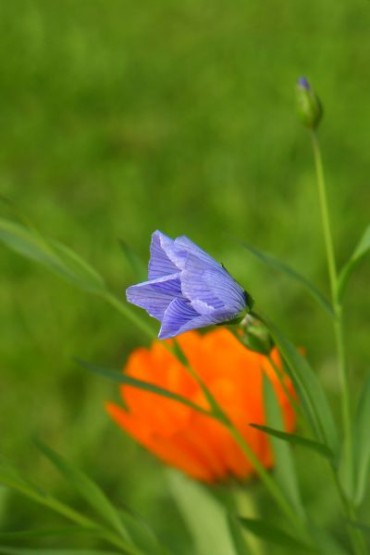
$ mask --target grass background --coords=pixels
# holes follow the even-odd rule
[[[312,80],[324,103],[325,117],[320,129],[339,264],[346,260],[369,220],[369,104],[370,6],[368,0],[296,2],[221,0],[148,1],[18,0],[0,3],[0,190],[42,233],[69,245],[102,273],[114,291],[121,295],[134,278],[120,251],[118,239],[123,239],[146,260],[151,232],[158,228],[173,237],[184,233],[223,262],[255,298],[259,307],[280,323],[295,343],[303,345],[334,400],[337,387],[332,335],[327,317],[301,289],[283,276],[264,268],[235,241],[242,239],[282,257],[327,291],[327,279],[309,138],[295,116],[294,83],[301,74]],[[144,515],[176,553],[190,553],[186,533],[173,508],[160,465],[117,430],[104,414],[104,402],[117,396],[115,386],[85,372],[72,361],[76,356],[110,366],[121,366],[131,349],[144,340],[112,309],[70,287],[40,268],[0,247],[1,451],[37,480],[41,476],[53,489],[78,504],[29,444],[35,434],[93,476],[117,503],[129,504]],[[354,394],[369,365],[369,261],[353,278],[347,299],[348,343],[350,347]],[[4,493],[1,498],[1,528],[19,529],[54,520],[51,515],[23,499]],[[318,467],[315,472],[300,465],[305,501],[314,508],[317,521],[331,523],[336,517],[333,495],[321,496],[327,478]],[[1,214],[9,216],[10,208],[4,203]],[[265,501],[256,484],[251,488]]]

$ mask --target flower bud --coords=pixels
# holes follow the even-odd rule
[[[274,347],[274,343],[267,327],[258,319],[248,314],[244,319],[241,325],[244,332],[243,336],[241,338],[242,343],[249,349],[255,352],[268,356],[273,348]]]
[[[307,127],[315,130],[318,126],[322,117],[323,111],[321,103],[318,97],[305,77],[300,77],[297,82],[296,92],[297,96],[297,107],[299,116],[303,124]]]

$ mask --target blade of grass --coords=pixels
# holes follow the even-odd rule
[[[134,378],[117,370],[113,370],[92,364],[81,360],[77,360],[78,363],[88,370],[94,373],[119,383],[125,385],[133,387],[159,395],[173,400],[182,403],[190,408],[207,415],[211,417],[211,413],[205,409],[180,395],[145,381]]]
[[[35,440],[36,445],[40,451],[58,470],[67,480],[71,486],[73,486],[103,520],[115,531],[127,541],[131,540],[121,520],[120,515],[100,488],[84,473],[76,468],[57,453],[39,440]]]
[[[329,315],[330,317],[334,318],[334,313],[330,301],[320,292],[318,288],[307,279],[287,264],[276,257],[249,244],[242,241],[241,245],[262,262],[269,267],[284,273],[286,275],[305,288],[308,292]]]
[[[277,527],[263,520],[241,517],[238,520],[245,529],[258,537],[263,539],[267,542],[279,545],[289,549],[296,549],[295,553],[312,552],[312,548],[297,540],[291,535]]]
[[[290,447],[287,443],[281,442],[271,435],[271,443],[275,461],[274,472],[277,481],[299,516],[303,521],[305,518],[305,513],[300,496],[294,463],[291,454]],[[280,407],[276,398],[276,394],[273,386],[268,377],[264,374],[263,379],[263,386],[265,410],[266,419],[268,424],[273,424],[280,429],[284,427]]]
[[[235,550],[228,526],[226,511],[223,506],[212,497],[205,487],[193,481],[186,479],[185,476],[173,471],[167,471],[170,488],[193,539],[195,548],[194,552],[198,555],[238,555]]]
[[[275,437],[279,439],[287,442],[293,445],[300,445],[313,451],[319,454],[328,460],[332,459],[333,455],[329,448],[324,444],[298,435],[285,432],[266,426],[251,423],[250,426],[255,428],[271,436]]]
[[[338,292],[337,294],[340,301],[343,299],[348,283],[350,277],[356,267],[370,249],[370,224],[366,229],[357,246],[350,259],[346,265],[342,269],[339,276],[338,285]]]

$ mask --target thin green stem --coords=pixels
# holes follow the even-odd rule
[[[331,230],[329,212],[326,191],[323,165],[320,147],[317,136],[313,130],[311,135],[317,179],[319,201],[326,252],[333,308],[335,316],[334,323],[334,329],[338,361],[339,378],[341,387],[342,415],[344,439],[344,458],[348,473],[347,478],[351,490],[353,483],[353,448],[352,425],[352,414],[347,359],[345,347],[344,327],[341,301],[339,295],[339,287],[333,240]],[[355,520],[355,510],[353,504],[344,491],[339,479],[337,470],[333,468],[333,473],[346,515],[349,520]],[[362,534],[357,530],[351,529],[349,533],[355,554],[366,555],[366,549]]]
[[[327,257],[328,268],[331,290],[333,305],[337,304],[336,303],[337,273],[333,240],[332,236],[327,198],[326,192],[324,172],[321,152],[317,136],[313,130],[311,135],[317,179],[318,191],[322,225]]]
[[[352,467],[352,443],[351,408],[349,392],[350,391],[344,341],[342,307],[338,297],[338,279],[335,258],[333,241],[331,230],[322,158],[319,143],[316,134],[312,132],[312,141],[317,178],[319,200],[324,239],[326,248],[327,259],[333,307],[335,315],[334,327],[338,359],[339,376],[342,394],[342,414],[345,443],[347,451],[346,457],[350,470]]]

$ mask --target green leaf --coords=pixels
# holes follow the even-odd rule
[[[355,268],[362,259],[367,253],[370,249],[370,224],[366,229],[348,263],[344,266],[340,273],[338,283],[338,299],[342,301],[348,282],[349,278]]]
[[[106,523],[122,537],[126,540],[131,540],[122,522],[119,514],[103,492],[88,476],[62,458],[62,457],[50,448],[39,441],[35,441],[38,448],[80,494]]]
[[[19,548],[8,546],[0,545],[0,554],[3,555],[118,555],[119,552],[115,551],[100,550],[88,549],[64,549],[42,548],[28,549],[30,548]]]
[[[324,444],[298,435],[285,432],[266,426],[251,423],[250,426],[251,426],[267,434],[275,437],[279,439],[287,442],[293,445],[300,445],[314,451],[327,459],[332,459],[333,455],[329,448]]]
[[[301,519],[303,519],[305,514],[299,492],[294,463],[291,454],[289,445],[276,439],[273,435],[271,441],[275,461],[274,472],[277,483],[279,484],[286,497],[290,502]],[[263,387],[266,419],[268,424],[273,424],[279,428],[283,428],[283,421],[280,407],[276,398],[276,394],[273,385],[268,377],[264,374],[263,379]]]
[[[162,396],[179,402],[195,410],[204,414],[210,415],[209,411],[208,411],[182,396],[148,382],[134,378],[126,374],[121,371],[104,368],[78,359],[77,362],[88,370],[94,373],[124,385],[130,386]]]
[[[302,402],[302,408],[308,421],[310,422],[314,433],[319,442],[327,445],[336,458],[338,451],[338,431],[326,396],[320,382],[307,361],[291,343],[283,335],[276,326],[269,322],[268,326],[281,354],[286,362],[287,369],[294,383],[295,388]]]
[[[192,537],[195,549],[192,552],[198,555],[238,555],[233,543],[228,524],[226,511],[218,501],[212,497],[205,487],[194,481],[189,480],[184,476],[174,471],[167,471],[170,488]]]
[[[247,243],[242,242],[243,247],[245,248],[266,265],[269,267],[280,271],[301,285],[303,285],[309,293],[331,317],[334,317],[334,312],[330,301],[320,292],[318,288],[307,279],[287,264],[269,253],[262,251]]]
[[[127,510],[121,512],[121,518],[135,546],[145,555],[167,555],[167,550],[160,544],[158,539],[151,528],[137,515],[135,515]]]
[[[96,294],[106,292],[106,287],[101,276],[74,252],[63,244],[55,241],[49,241],[44,238],[34,230],[13,222],[0,218],[0,239],[7,247],[21,255],[43,265],[48,269],[64,279],[85,291]]]
[[[354,500],[357,505],[363,500],[368,484],[368,479],[370,467],[370,381],[370,377],[368,377],[364,384],[357,410],[353,430],[354,461],[355,469],[354,475],[355,479],[355,493]]]
[[[38,501],[47,498],[47,494],[40,488],[28,480],[22,477],[16,468],[8,461],[2,457],[0,459],[0,483],[6,487]]]
[[[258,519],[239,517],[239,521],[245,528],[247,530],[258,537],[263,539],[268,542],[292,549],[301,550],[295,552],[297,553],[313,551],[311,547],[295,539],[295,538],[284,531],[265,521]]]
[[[236,555],[252,555],[251,551],[247,545],[246,541],[243,535],[247,534],[242,530],[239,522],[235,515],[228,514],[227,517],[229,528],[230,534],[232,538],[235,551]]]
[[[84,515],[60,501],[48,493],[42,490],[27,480],[21,477],[14,467],[4,460],[0,460],[0,482],[10,488],[59,514],[82,527],[94,534],[115,545],[119,545],[127,555],[142,555],[131,542],[125,540],[108,529],[103,527]]]

